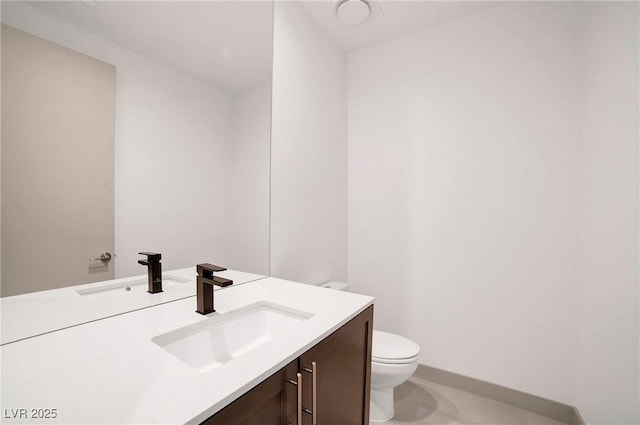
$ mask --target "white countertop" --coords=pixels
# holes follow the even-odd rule
[[[0,340],[1,345],[53,331],[123,313],[181,299],[195,295],[195,285],[196,267],[183,268],[163,272],[163,292],[154,294],[148,293],[147,274],[44,291],[0,298],[0,317],[2,318]],[[216,276],[232,279],[236,285],[263,278],[264,276],[232,270],[217,272]],[[115,288],[111,290],[92,292],[81,296],[82,291],[89,291],[103,288]],[[216,286],[215,290],[224,289]]]
[[[269,277],[215,293],[215,313],[205,316],[195,313],[195,297],[188,298],[92,322],[9,344],[0,347],[2,388],[1,403],[2,423],[109,423],[113,424],[124,423],[146,424],[151,423],[198,423],[215,413],[330,334],[373,303],[373,298]],[[286,337],[272,340],[210,371],[199,372],[173,356],[150,340],[155,336],[226,313],[259,301],[267,301],[313,314]],[[25,409],[28,417],[32,409],[56,409],[56,419],[13,418],[18,409]]]

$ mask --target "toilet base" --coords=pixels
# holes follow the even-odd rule
[[[391,419],[394,415],[394,410],[393,387],[388,387],[390,388],[378,389],[371,388],[370,399],[370,422],[385,422]]]

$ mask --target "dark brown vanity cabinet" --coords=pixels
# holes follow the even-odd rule
[[[371,365],[371,351],[373,324],[373,306],[371,306],[299,357],[213,416],[206,420],[204,424],[213,425],[369,425],[369,396]]]

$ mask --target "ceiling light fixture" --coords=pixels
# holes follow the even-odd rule
[[[336,14],[340,23],[355,25],[365,22],[369,17],[371,12],[369,4],[363,0],[345,0],[337,4],[336,10]]]

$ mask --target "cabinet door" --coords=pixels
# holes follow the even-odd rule
[[[373,320],[373,305],[352,320],[305,353],[300,358],[300,369],[304,377],[303,406],[307,410],[312,412],[314,395],[316,404],[316,425],[369,425],[369,406]],[[312,414],[305,412],[302,425],[312,425]],[[316,394],[312,394],[313,378],[312,369],[315,361]]]
[[[296,395],[297,391],[295,385],[289,383],[289,378],[296,382],[296,374],[298,370],[298,360],[295,360],[258,385],[222,410],[202,423],[206,425],[283,425],[289,423],[295,424],[296,404],[297,400]]]

